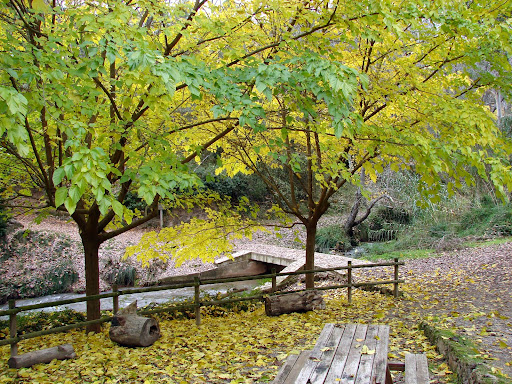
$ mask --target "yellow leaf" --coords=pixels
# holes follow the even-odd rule
[[[32,8],[37,12],[42,12],[40,13],[46,12],[50,10],[50,7],[46,4],[44,0],[33,0],[32,3]]]
[[[361,354],[366,354],[371,355],[375,354],[375,349],[369,349],[368,346],[364,345],[363,346],[361,349]]]
[[[508,344],[502,340],[500,340],[499,343],[500,348],[508,348]]]

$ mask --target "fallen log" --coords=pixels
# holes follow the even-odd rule
[[[305,312],[317,309],[325,309],[325,304],[320,291],[312,290],[314,291],[305,291],[288,294],[272,295],[265,298],[265,311],[267,316],[277,316],[288,313],[297,312]]]
[[[160,330],[158,322],[154,319],[136,315],[137,303],[136,301],[120,312],[113,318],[109,334],[111,340],[121,345],[131,347],[146,347],[152,345],[160,336]]]
[[[8,360],[8,366],[11,368],[27,368],[40,363],[48,363],[55,359],[62,360],[76,358],[76,354],[72,345],[70,344],[64,344],[55,347],[39,350],[29,352],[24,354],[13,356]]]

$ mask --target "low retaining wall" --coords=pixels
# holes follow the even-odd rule
[[[506,384],[506,382],[491,374],[491,367],[480,360],[472,357],[475,348],[470,340],[464,337],[453,334],[451,332],[440,330],[422,321],[419,327],[432,344],[436,346],[440,353],[445,356],[451,369],[456,372],[460,383],[468,384]]]

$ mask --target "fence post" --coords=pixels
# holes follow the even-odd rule
[[[399,276],[399,269],[398,271],[399,266],[398,264],[399,260],[398,258],[394,258],[394,297],[397,298],[398,298],[399,292],[399,286],[398,282]]]
[[[272,285],[271,292],[274,293],[277,289],[276,271],[276,268],[272,268],[271,270],[272,276]]]
[[[119,303],[118,288],[117,284],[113,284],[112,288],[113,294],[114,292],[113,301],[113,312],[114,316],[117,315],[119,308]]]
[[[351,304],[352,302],[352,262],[350,261],[348,261],[347,270],[347,283],[348,287],[347,288],[348,304]]]
[[[196,327],[200,327],[201,323],[200,302],[200,281],[198,277],[195,277],[194,279],[195,287],[194,285],[195,293],[194,297],[195,307],[195,311]]]
[[[10,338],[14,338],[17,337],[17,317],[16,313],[9,315],[9,322]],[[14,343],[10,345],[10,351],[11,357],[17,356],[18,354],[18,343]],[[10,300],[9,301],[9,309],[13,309],[16,307],[15,302],[16,301],[12,299]]]

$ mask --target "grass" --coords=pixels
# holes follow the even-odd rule
[[[464,246],[470,248],[475,248],[487,246],[492,245],[497,245],[512,242],[512,236],[505,236],[507,237],[492,238],[494,239],[484,240],[476,240],[468,241],[464,243]]]
[[[366,252],[362,258],[369,261],[384,260],[391,260],[395,258],[404,259],[415,259],[432,257],[436,255],[436,251],[432,248],[420,249],[400,249],[397,241],[390,241],[383,243],[377,243],[365,244],[363,247]],[[463,242],[463,248],[477,248],[484,247],[512,242],[512,236],[508,236],[506,237],[500,237],[487,240],[474,240]]]
[[[368,256],[364,256],[365,259],[370,261],[383,260],[393,260],[394,258],[405,259],[415,259],[432,257],[435,254],[433,250],[428,249],[426,250],[414,250],[394,251],[386,253],[380,254],[368,254]]]
[[[378,243],[366,244],[364,247],[367,253],[362,256],[363,259],[371,261],[380,260],[391,260],[395,258],[404,259],[411,259],[426,258],[435,255],[435,251],[432,249],[396,249],[397,247],[396,241],[391,241],[384,243]]]

